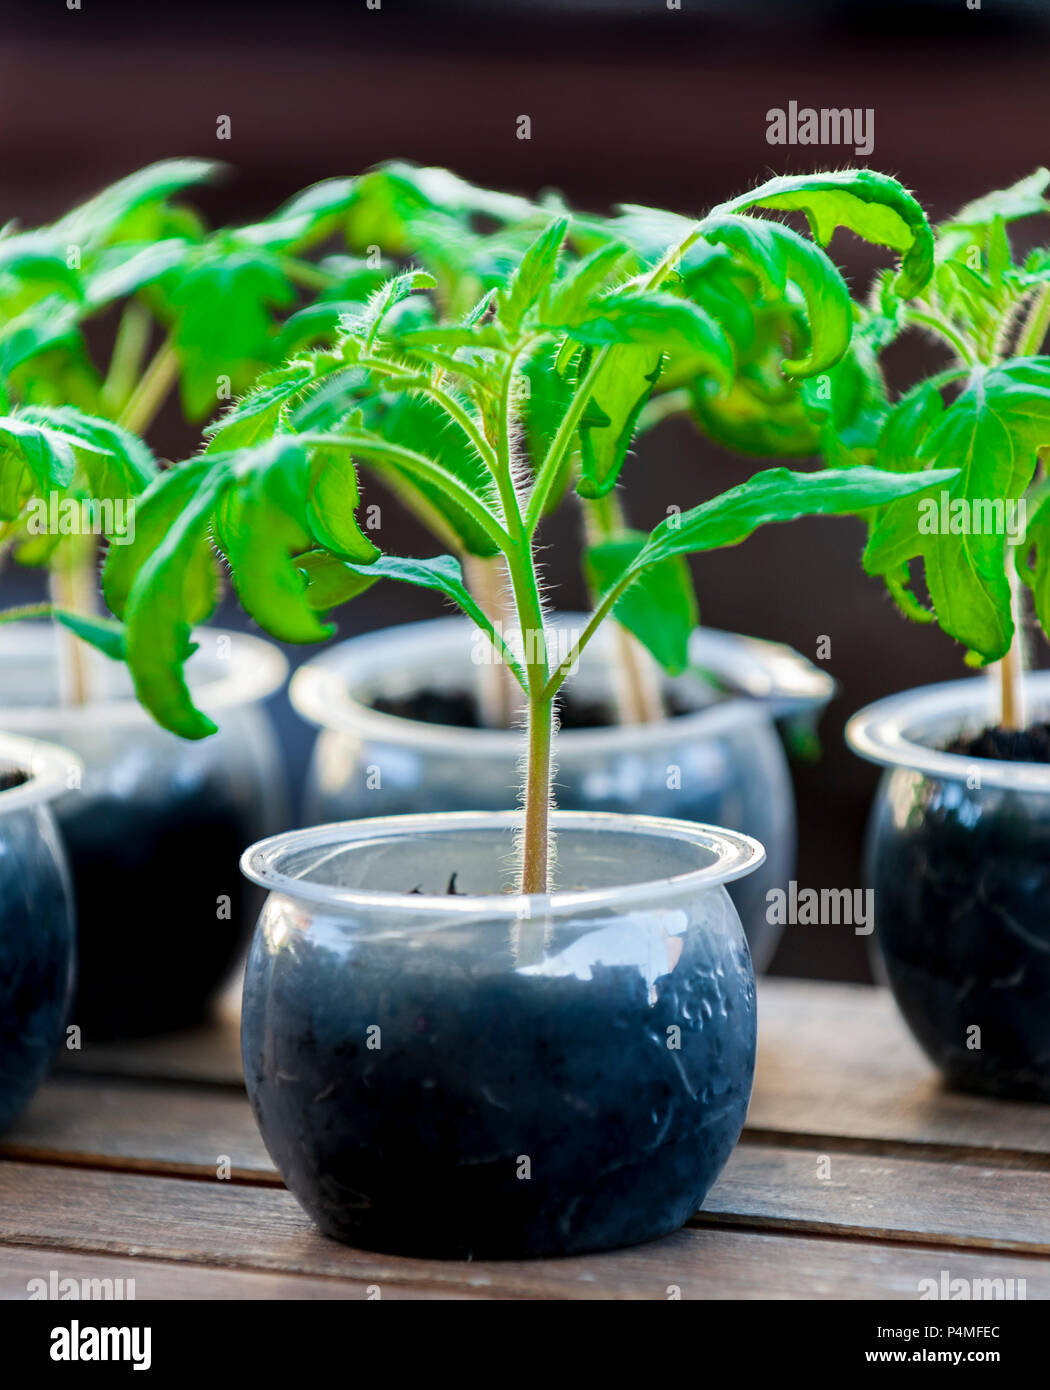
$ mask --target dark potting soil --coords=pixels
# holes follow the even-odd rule
[[[249,1094],[265,1141],[287,1184],[326,1233],[360,1246],[426,1256],[493,1258],[582,1253],[652,1238],[676,1229],[692,1214],[723,1167],[742,1126],[749,1096],[755,1045],[754,983],[747,955],[720,933],[687,937],[675,969],[650,988],[638,967],[594,964],[587,979],[485,967],[469,935],[407,950],[403,945],[358,939],[350,952],[320,946],[272,955],[256,937],[245,986],[244,1055]],[[680,1046],[669,1045],[672,1028],[680,1029]]]
[[[1010,730],[990,726],[975,735],[957,737],[947,744],[944,751],[965,756],[1015,762],[1050,763],[1050,723],[1038,723],[1021,730]]]
[[[966,788],[954,782],[923,781],[914,790],[903,818],[887,800],[870,832],[869,875],[875,894],[877,942],[895,997],[919,1042],[955,1087],[1003,1098],[1050,1101],[1050,811],[1045,798],[996,789]],[[1004,731],[993,729],[949,749],[975,756],[1005,756],[983,752],[988,736],[998,751]],[[1029,745],[1013,756],[1036,762]]]
[[[14,768],[0,767],[0,792],[12,789],[18,786],[23,785],[28,781],[27,775],[21,770]]]
[[[197,781],[186,787],[166,784],[162,803],[133,793],[118,796],[86,795],[58,802],[57,817],[69,856],[75,888],[79,946],[78,987],[70,1021],[82,1027],[84,1041],[150,1035],[198,1023],[234,963],[249,930],[252,891],[238,871],[238,855],[258,835],[255,815],[219,784]]]
[[[483,728],[478,703],[474,695],[468,692],[425,689],[404,697],[377,696],[371,703],[375,711],[423,723],[466,728]],[[606,701],[585,700],[571,694],[559,701],[558,716],[562,731],[609,727],[616,724],[615,712]],[[678,717],[695,711],[673,694],[666,703],[669,717]]]
[[[23,1109],[44,1077],[63,1032],[72,982],[73,922],[63,878],[33,814],[13,812],[0,817],[0,857],[6,868],[0,875],[0,1132]]]

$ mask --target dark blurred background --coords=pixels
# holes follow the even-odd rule
[[[395,157],[448,166],[471,180],[530,194],[553,185],[579,207],[600,210],[623,200],[698,212],[769,174],[864,162],[903,179],[935,218],[1050,161],[1050,0],[918,3],[706,0],[645,0],[473,3],[346,0],[120,6],[85,0],[80,10],[25,1],[0,8],[0,221],[44,222],[108,181],[160,157],[195,154],[229,161],[229,178],[197,199],[216,223],[260,216],[311,181]],[[816,520],[763,530],[743,547],[701,558],[695,566],[705,623],[789,643],[812,658],[821,634],[831,638],[830,670],[841,690],[822,724],[823,757],[795,769],[800,825],[799,885],[845,887],[861,883],[860,842],[877,772],[845,751],[841,728],[851,710],[890,691],[964,675],[960,650],[937,632],[907,625],[858,563],[864,536],[858,522]],[[672,422],[649,436],[626,474],[635,522],[655,524],[672,501],[685,507],[741,480],[748,465],[706,444],[686,425]],[[771,147],[766,142],[766,111],[795,101],[801,106],[874,108],[875,150],[863,161],[841,148]],[[839,927],[791,927],[774,964],[778,973],[867,979],[864,942]],[[440,612],[420,591],[381,586],[342,612],[342,635]],[[548,534],[547,572],[562,607],[581,605],[568,515]],[[179,458],[196,440],[169,406],[150,434],[158,453]],[[840,232],[831,251],[858,285],[880,261]],[[282,705],[279,713],[293,774],[300,775],[313,735]],[[387,548],[425,554],[429,541],[406,520],[383,525]],[[891,371],[905,382],[925,358],[921,342],[897,348]],[[34,584],[6,573],[5,598]],[[232,140],[215,139],[218,115],[231,117]],[[516,139],[516,118],[531,116],[532,140]]]

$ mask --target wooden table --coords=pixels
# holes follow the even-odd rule
[[[748,1126],[721,1179],[688,1227],[668,1239],[608,1255],[536,1262],[450,1263],[373,1255],[321,1237],[282,1185],[265,1152],[241,1088],[235,1018],[228,1015],[199,1033],[140,1045],[89,1048],[49,1082],[0,1147],[0,1295],[25,1299],[28,1281],[56,1269],[63,1278],[134,1278],[138,1299],[328,1299],[380,1297],[443,1299],[630,1299],[703,1298],[916,1299],[923,1278],[1025,1278],[1028,1299],[1050,1297],[1050,1107],[988,1101],[946,1092],[909,1037],[887,994],[862,987],[770,980],[760,987],[760,1062]],[[230,1176],[216,1177],[225,1159]]]

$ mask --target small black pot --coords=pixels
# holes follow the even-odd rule
[[[915,1037],[953,1086],[966,1091],[1019,1100],[1050,1101],[1050,766],[972,758],[939,751],[951,738],[989,723],[987,682],[979,679],[926,688],[877,703],[853,717],[846,736],[860,754],[886,766],[870,821],[867,849],[868,878],[874,890],[876,942],[884,974]],[[1033,675],[1031,695],[1050,691],[1047,679]]]
[[[0,723],[71,748],[83,762],[83,782],[53,803],[53,810],[68,856],[75,897],[78,941],[78,985],[69,1020],[81,1028],[83,1041],[161,1033],[198,1023],[245,947],[259,902],[238,873],[239,854],[256,839],[281,827],[284,815],[283,773],[263,699],[282,683],[286,670],[284,658],[270,642],[208,629],[196,635],[202,646],[187,668],[194,695],[221,725],[218,733],[195,744],[179,739],[156,725],[129,693],[126,671],[100,657],[92,675],[99,696],[83,706],[59,707],[56,702],[57,646],[49,624],[10,624],[1,636],[0,661],[4,701]]]
[[[74,934],[72,903],[65,861],[48,804],[67,785],[67,776],[77,768],[77,759],[65,751],[0,734],[0,767],[19,770],[27,780],[0,792],[0,1133],[29,1102],[45,1075],[62,1036],[73,980]]]
[[[691,823],[556,813],[561,880],[587,889],[524,899],[502,892],[516,816],[469,814],[362,821],[275,837],[245,855],[245,873],[271,890],[248,960],[242,1025],[246,1085],[264,1140],[287,1185],[325,1233],[358,1246],[421,1256],[490,1258],[574,1254],[638,1242],[674,1231],[694,1213],[729,1156],[745,1119],[755,1058],[754,977],[740,921],[723,884],[758,867],[763,853],[755,841]],[[462,896],[440,896],[455,865]]]

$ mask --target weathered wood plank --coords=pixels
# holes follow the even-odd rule
[[[44,1085],[27,1110],[0,1139],[0,1156],[26,1160],[58,1162],[214,1178],[224,1159],[233,1180],[279,1183],[244,1094],[217,1088],[56,1076]]]
[[[981,1248],[1050,1253],[1050,1166],[1033,1171],[977,1164],[827,1152],[806,1148],[785,1148],[747,1142],[739,1144],[696,1220],[741,1223],[755,1228],[793,1230]]]
[[[57,1073],[70,1072],[87,1075],[201,1082],[219,1086],[240,1087],[243,1083],[237,1018],[225,1011],[197,1029],[156,1038],[111,1042],[94,1042],[87,1037],[78,1051],[63,1051],[56,1060]]]
[[[787,1134],[815,1140],[854,1139],[960,1147],[976,1152],[1050,1155],[1050,1106],[985,1099],[949,1091],[911,1037],[888,992],[868,987],[767,979],[759,989],[759,1058],[748,1128],[773,1137]]]
[[[0,1245],[0,1301],[28,1300],[32,1280],[42,1279],[49,1285],[52,1270],[59,1280],[78,1280],[82,1295],[96,1300],[106,1292],[105,1286],[86,1281],[112,1281],[109,1288],[137,1301],[152,1299],[179,1300],[304,1300],[315,1301],[365,1299],[374,1295],[366,1281],[337,1278],[316,1278],[289,1273],[262,1273],[142,1259],[88,1255],[68,1251]],[[396,1285],[382,1290],[382,1297],[395,1299],[466,1298],[476,1296],[463,1292],[436,1292],[428,1288]]]
[[[1050,1251],[1050,1159],[1029,1155],[1029,1168],[1008,1168],[989,1163],[941,1161],[918,1156],[876,1155],[798,1145],[755,1143],[745,1136],[704,1206],[706,1219],[742,1221],[752,1227],[845,1233],[896,1239],[903,1235],[930,1242]],[[9,1159],[215,1179],[224,1161],[233,1181],[280,1185],[244,1097],[218,1089],[64,1078],[50,1081],[0,1144],[0,1155]]]
[[[497,1298],[666,1299],[677,1288],[683,1298],[917,1298],[921,1279],[938,1279],[943,1268],[954,1278],[1025,1278],[1028,1298],[1050,1297],[1050,1260],[1011,1253],[974,1253],[910,1245],[697,1227],[635,1249],[578,1259],[526,1262],[430,1262],[360,1252],[320,1236],[288,1193],[275,1189],[6,1162],[0,1165],[0,1242],[115,1256],[146,1255],[163,1261],[338,1278],[399,1289],[426,1287],[436,1293],[465,1293]]]

